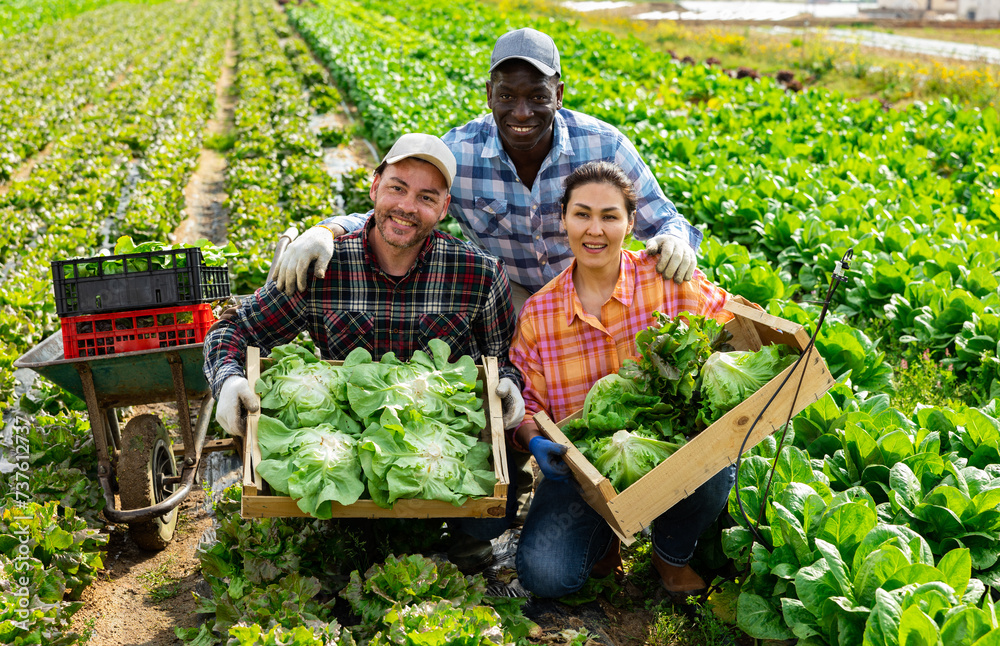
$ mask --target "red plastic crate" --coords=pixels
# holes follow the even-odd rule
[[[61,318],[61,324],[65,358],[92,357],[201,343],[215,320],[210,303]]]

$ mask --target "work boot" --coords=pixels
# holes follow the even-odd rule
[[[449,561],[455,565],[463,574],[468,575],[479,573],[492,564],[494,560],[492,541],[477,539],[465,533],[456,531],[447,553]]]
[[[653,551],[652,560],[653,564],[661,579],[661,583],[670,601],[676,604],[684,604],[689,596],[698,597],[706,593],[708,588],[704,580],[687,564],[680,566],[671,565],[662,559]]]
[[[598,578],[603,578],[614,572],[616,580],[624,576],[623,567],[620,550],[621,545],[620,540],[616,537],[607,552],[593,567],[591,571],[591,577]]]

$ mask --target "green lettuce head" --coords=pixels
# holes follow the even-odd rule
[[[680,444],[656,439],[641,429],[634,432],[621,430],[612,435],[597,439],[582,448],[585,455],[601,473],[607,477],[619,493],[635,482],[658,465],[680,447]]]
[[[714,421],[739,404],[794,362],[796,357],[788,347],[783,345],[769,345],[756,352],[749,351],[719,352],[712,354],[702,367],[700,376],[702,400],[702,411],[708,421]]]
[[[327,424],[295,429],[290,429],[277,419],[262,415],[258,427],[258,438],[262,459],[256,470],[276,491],[289,494],[301,510],[317,518],[331,518],[333,501],[348,506],[357,501],[365,490],[357,447],[357,439]]]
[[[263,372],[256,385],[256,392],[262,395],[261,404],[263,409],[275,412],[275,416],[290,428],[310,427],[325,423],[356,436],[360,435],[362,429],[359,423],[349,416],[347,398],[347,367],[337,367],[319,360],[308,349],[292,344],[275,347],[270,355],[276,361],[269,369]]]
[[[637,415],[645,407],[652,407],[661,400],[657,395],[645,392],[641,384],[633,380],[627,379],[615,374],[610,374],[597,381],[589,391],[585,400],[583,416],[590,431],[614,431],[632,427]]]

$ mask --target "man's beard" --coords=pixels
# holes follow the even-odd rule
[[[423,230],[419,219],[408,216],[405,212],[400,209],[394,209],[388,212],[376,212],[375,223],[384,241],[391,246],[401,249],[407,249],[422,244],[426,239],[433,227]],[[405,221],[415,223],[414,229],[415,233],[408,243],[404,243],[400,242],[390,237],[386,230],[387,223],[394,217]]]

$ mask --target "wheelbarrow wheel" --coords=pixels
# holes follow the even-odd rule
[[[118,466],[119,494],[123,511],[148,507],[169,497],[176,486],[162,484],[162,478],[178,475],[166,430],[158,417],[149,413],[130,419],[122,435],[122,448]],[[173,536],[177,520],[177,508],[168,513],[148,521],[128,524],[130,535],[139,547],[151,551],[160,551],[168,545]]]

